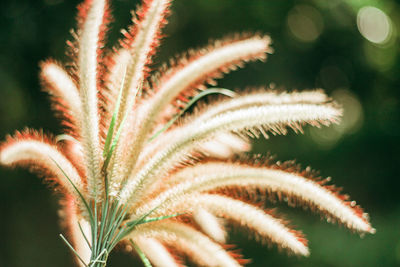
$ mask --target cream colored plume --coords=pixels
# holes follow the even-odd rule
[[[23,165],[29,165],[38,167],[51,173],[46,176],[52,177],[53,176],[57,182],[71,194],[77,196],[77,193],[73,187],[72,183],[76,186],[79,191],[86,193],[86,189],[78,172],[74,166],[70,162],[56,147],[44,142],[40,140],[29,139],[23,139],[12,142],[1,149],[0,158],[1,164],[11,166],[20,164]],[[71,181],[70,182],[66,176],[67,175]],[[78,200],[80,202],[79,197]]]
[[[238,262],[232,257],[221,246],[193,228],[182,223],[165,221],[147,225],[141,227],[130,235],[131,238],[142,237],[153,237],[173,246],[177,249],[180,250],[189,256],[201,266],[223,266],[229,267],[240,266]]]

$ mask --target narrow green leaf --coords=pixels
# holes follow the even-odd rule
[[[74,189],[78,194],[85,206],[89,214],[91,222],[91,228],[95,224],[93,216],[92,211],[89,206],[85,199],[81,193],[77,188],[70,178],[68,176],[61,167],[53,158],[49,157],[56,165],[59,168],[63,174],[71,184],[72,185]]]
[[[159,207],[155,207],[154,209],[143,215],[137,219],[126,223],[126,228],[122,230],[121,231],[116,238],[117,242],[126,236],[131,232],[133,231],[136,226],[142,224],[157,221],[174,217],[181,215],[183,214],[177,214],[147,219],[148,216],[158,208]]]
[[[103,169],[104,170],[106,170],[111,159],[113,153],[117,144],[125,122],[127,116],[125,116],[122,121],[114,139],[110,148],[106,155],[106,158],[104,162]]]
[[[166,131],[170,126],[172,126],[175,121],[181,116],[194,104],[200,99],[208,95],[213,94],[220,94],[225,95],[230,97],[234,97],[238,94],[228,89],[222,88],[209,88],[201,92],[189,101],[185,107],[181,112],[177,114],[165,124],[165,126],[154,134],[148,141],[149,142],[153,141],[156,138],[162,133]]]
[[[133,227],[137,225],[142,224],[151,213],[155,211],[158,207],[156,207],[154,208],[147,213],[138,218],[139,219],[133,220],[131,221],[126,223],[128,229],[128,227]]]
[[[183,213],[178,213],[176,214],[170,215],[157,217],[155,218],[148,218],[144,219],[141,223],[138,224],[142,224],[151,222],[158,221],[171,218],[179,216],[185,214]]]
[[[78,222],[80,221],[77,222],[82,235],[84,238],[86,242],[90,249],[92,248],[89,241],[88,240],[84,232],[80,223]]]
[[[115,230],[118,225],[117,226],[118,218],[119,218],[117,215],[119,211],[121,209],[118,205],[118,201],[114,202],[111,205],[112,214],[108,222],[107,228],[108,230],[105,236],[104,235],[104,239],[108,239],[109,236],[113,236]],[[117,219],[116,217],[117,216]]]
[[[132,240],[131,238],[130,241],[130,242],[137,252],[143,262],[145,267],[152,267],[152,266],[148,258],[147,257],[142,251]]]
[[[106,170],[110,162],[112,156],[117,144],[124,125],[127,117],[130,114],[128,113],[125,114],[119,126],[118,130],[114,139],[112,139],[114,131],[115,123],[117,117],[119,112],[120,103],[125,82],[126,70],[125,71],[118,98],[116,108],[113,115],[108,132],[103,153],[103,157],[105,157],[105,160],[103,164],[102,171],[105,173],[104,178],[106,198],[108,198],[108,178]],[[143,83],[142,79],[140,85],[137,89],[133,98],[136,99],[136,96],[142,91]],[[110,146],[111,143],[111,148]]]
[[[115,123],[119,112],[120,104],[122,96],[123,88],[125,80],[126,74],[126,69],[125,69],[121,85],[118,96],[117,101],[113,114],[108,131],[106,138],[106,139],[103,152],[103,157],[104,157],[108,154],[109,146],[110,146],[114,131]]]
[[[97,232],[98,226],[98,221],[97,204],[97,199],[95,196],[94,201],[94,214],[95,222],[92,229],[92,235],[93,247],[92,251],[95,251],[97,254],[98,246],[97,247],[98,240],[98,230]],[[92,255],[94,255],[93,252]]]
[[[97,249],[99,250],[103,250],[104,248],[105,243],[103,237],[105,230],[106,222],[105,224],[107,217],[108,219],[108,208],[109,202],[107,197],[106,200],[106,201],[102,203],[101,221],[100,226],[99,238],[100,244],[101,246]]]
[[[128,210],[129,210],[129,206],[126,204],[125,204],[118,210],[120,210],[116,220],[116,222],[113,226],[111,231],[116,232],[117,230],[121,225],[123,221],[124,220]],[[111,241],[110,244],[110,251],[112,250],[123,237],[125,237],[126,233],[126,228],[122,228],[114,237]]]
[[[108,176],[106,172],[104,173],[104,177],[105,193],[105,199],[108,199],[109,197],[108,198],[109,194],[109,189]]]
[[[121,133],[126,120],[127,116],[124,116],[124,117],[117,132],[110,149],[110,154],[112,154],[115,148],[120,137],[120,135]]]

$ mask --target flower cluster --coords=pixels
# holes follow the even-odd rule
[[[250,149],[250,138],[275,134],[285,134],[288,128],[299,132],[304,124],[319,126],[337,122],[342,113],[335,103],[320,90],[286,93],[266,89],[248,90],[243,94],[215,87],[215,79],[249,61],[264,60],[271,51],[269,36],[244,34],[212,43],[205,47],[188,53],[164,66],[158,71],[150,71],[151,59],[160,43],[161,31],[166,22],[171,0],[145,0],[134,17],[132,26],[123,32],[124,36],[112,50],[106,50],[104,42],[110,19],[108,0],[86,0],[79,6],[78,25],[72,41],[68,42],[72,63],[65,65],[49,60],[41,64],[41,76],[45,90],[50,94],[55,112],[62,117],[65,133],[56,137],[31,130],[20,131],[8,138],[0,147],[0,164],[8,166],[28,166],[58,186],[65,197],[63,207],[70,237],[63,239],[72,250],[82,266],[105,266],[110,252],[120,242],[135,249],[147,266],[181,266],[179,255],[186,255],[201,266],[239,266],[246,261],[228,249],[225,224],[229,222],[246,229],[260,240],[272,243],[295,254],[307,256],[309,252],[306,240],[301,233],[288,227],[286,223],[258,204],[260,195],[287,198],[290,202],[311,207],[328,217],[357,232],[374,232],[362,210],[323,179],[315,177],[309,169],[303,170],[291,163],[280,164],[244,156]],[[200,99],[211,94],[220,94],[219,98],[211,100],[190,112],[186,111]]]

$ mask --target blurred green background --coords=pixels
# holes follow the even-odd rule
[[[362,238],[341,227],[329,224],[318,215],[299,208],[288,208],[283,204],[278,204],[280,213],[285,213],[291,224],[306,233],[312,255],[308,258],[289,256],[273,247],[263,246],[247,237],[247,232],[235,231],[230,242],[238,244],[246,258],[253,258],[252,266],[400,266],[400,177],[399,172],[400,102],[400,46],[399,42],[400,22],[400,3],[395,1],[351,0],[280,1],[276,0],[176,0],[172,7],[173,13],[165,30],[166,37],[155,61],[154,68],[172,56],[189,48],[202,46],[210,39],[216,39],[237,32],[258,32],[271,34],[275,51],[266,62],[251,63],[245,68],[227,75],[219,84],[223,87],[235,89],[272,85],[277,88],[298,89],[323,88],[345,108],[343,123],[338,126],[322,129],[306,129],[305,134],[272,137],[268,140],[256,140],[254,150],[258,153],[270,153],[280,160],[295,159],[305,167],[310,166],[320,171],[322,176],[332,176],[334,184],[340,186],[369,213],[377,233]],[[6,134],[25,127],[42,128],[57,134],[61,133],[60,126],[50,111],[48,98],[40,89],[38,77],[38,62],[51,57],[65,61],[65,40],[70,39],[69,30],[74,24],[76,0],[8,0],[0,2],[0,135],[2,140]],[[58,215],[58,196],[32,174],[23,169],[11,170],[1,168],[0,205],[0,266],[8,267],[49,266],[73,266],[70,253],[58,236],[61,230]],[[134,9],[138,1],[130,0],[116,0],[112,2],[115,18],[109,41],[114,42],[119,36],[119,29],[126,26],[131,18],[128,10]],[[109,266],[141,266],[134,257],[118,252],[113,255]],[[277,205],[266,203],[272,207]]]

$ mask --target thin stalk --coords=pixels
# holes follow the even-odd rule
[[[83,264],[83,265],[87,267],[88,266],[79,255],[75,249],[73,247],[61,233],[60,236],[61,238],[65,243],[72,251],[75,255]]]
[[[92,247],[88,239],[87,238],[86,234],[84,232],[80,223],[79,222],[78,220],[78,226],[80,230],[81,233],[90,249],[92,249]]]
[[[105,222],[108,216],[108,199],[106,199],[105,203],[103,202],[102,206],[102,210],[101,219],[99,236],[100,246],[98,247],[98,251],[102,251],[104,249],[103,234],[104,236],[105,226]]]
[[[134,243],[132,239],[129,240],[132,245],[135,249],[140,257],[145,267],[152,267],[152,266],[149,260],[139,247]]]

